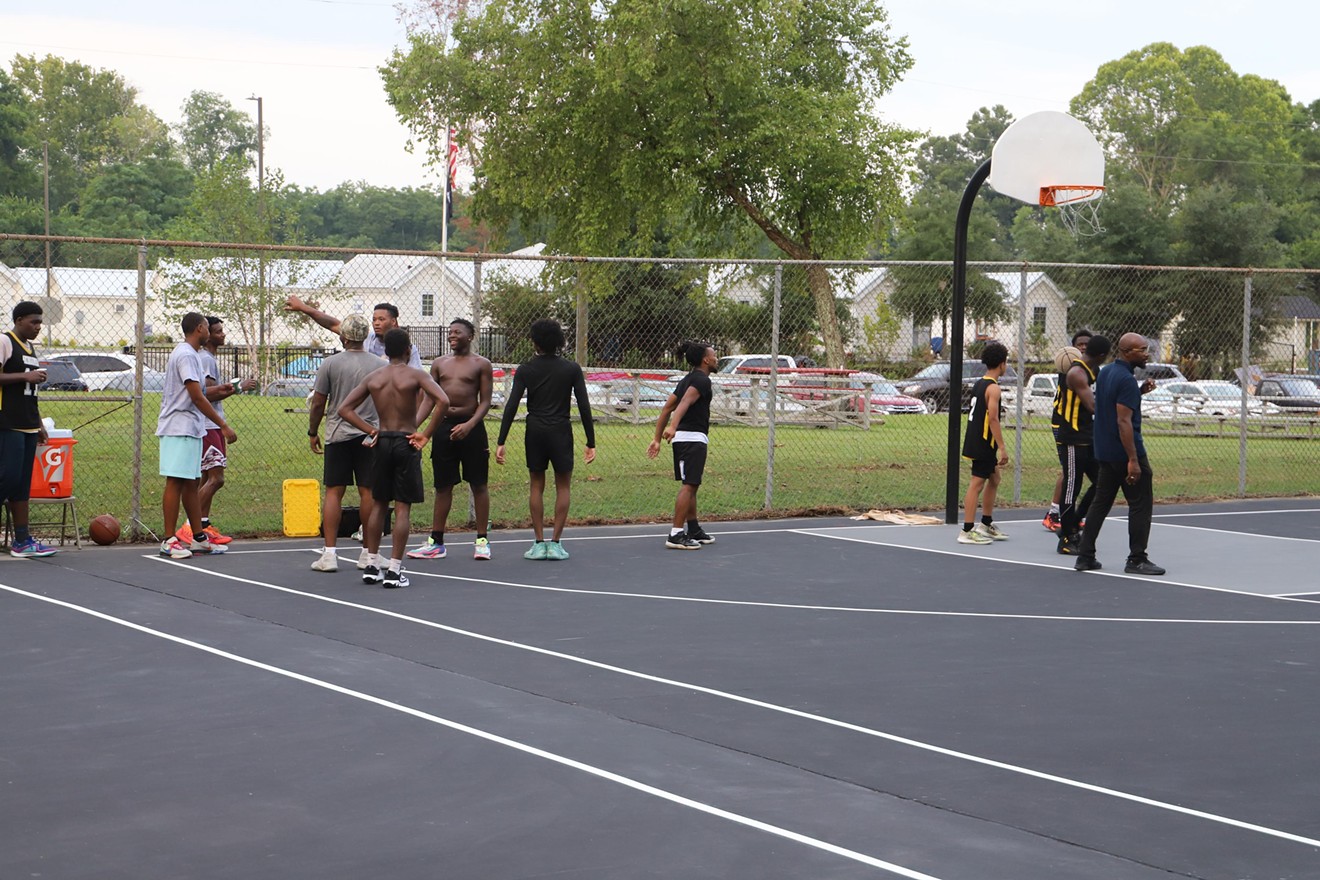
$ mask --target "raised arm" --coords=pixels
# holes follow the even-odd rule
[[[340,326],[340,319],[330,315],[304,302],[295,295],[289,295],[286,300],[283,310],[304,314],[320,326],[334,333],[338,333]]]

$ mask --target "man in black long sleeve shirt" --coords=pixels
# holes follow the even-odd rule
[[[565,560],[569,555],[560,542],[570,505],[573,462],[573,442],[570,418],[570,394],[576,397],[586,439],[584,461],[589,464],[595,459],[594,427],[583,374],[579,365],[557,355],[565,342],[563,330],[555,320],[543,319],[532,323],[531,336],[537,355],[519,366],[514,376],[510,397],[502,417],[496,452],[496,463],[502,465],[505,461],[505,443],[522,397],[526,391],[528,412],[525,436],[525,453],[529,476],[529,506],[536,543],[523,555],[529,560]],[[544,492],[547,466],[554,467],[556,496],[552,537],[548,543],[544,539]]]

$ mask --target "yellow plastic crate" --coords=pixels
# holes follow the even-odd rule
[[[320,482],[314,479],[288,479],[283,481],[283,533],[291,537],[312,537],[319,535],[322,521]]]

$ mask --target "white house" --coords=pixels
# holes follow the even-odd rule
[[[0,290],[6,283],[6,276],[17,281],[17,287],[10,281],[5,310],[7,314],[19,300],[31,300],[42,304],[44,311],[44,338],[58,339],[66,345],[85,347],[119,347],[136,339],[138,273],[136,269],[109,269],[70,267],[52,267],[48,284],[45,268],[17,268],[0,273]],[[147,313],[152,314],[155,297],[153,290],[154,272],[147,270]]]

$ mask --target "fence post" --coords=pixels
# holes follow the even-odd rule
[[[478,257],[473,264],[473,288],[471,296],[471,309],[472,315],[471,319],[475,327],[474,338],[474,344],[478,344],[481,327],[482,293],[481,279],[482,262]]]
[[[770,363],[769,394],[767,464],[764,510],[772,510],[773,498],[774,460],[776,425],[776,413],[775,398],[777,391],[777,384],[783,268],[782,263],[776,263],[773,288],[772,323],[772,334],[770,342]],[[753,405],[755,402],[755,390],[753,386]]]
[[[575,359],[580,366],[587,366],[588,323],[589,315],[587,296],[587,286],[584,282],[580,267],[577,272],[575,332]]]
[[[147,247],[142,243],[137,250],[137,317],[135,333],[135,363],[133,429],[133,457],[131,475],[130,520],[130,537],[135,541],[140,537],[142,524],[141,520],[142,454],[144,335],[147,261]]]
[[[1247,473],[1247,390],[1251,355],[1250,338],[1250,321],[1251,315],[1253,277],[1249,272],[1244,280],[1243,307],[1243,321],[1241,359],[1242,375],[1240,394],[1239,433],[1239,476],[1238,493],[1240,497],[1246,495]]]
[[[1025,380],[1025,372],[1026,322],[1027,266],[1024,262],[1021,268],[1019,278],[1019,299],[1017,338],[1017,387],[1015,397],[1015,454],[1013,500],[1015,504],[1021,503],[1023,411]]]

